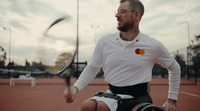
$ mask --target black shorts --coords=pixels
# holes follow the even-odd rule
[[[148,93],[142,96],[138,97],[137,97],[130,99],[124,99],[118,100],[118,107],[116,111],[130,111],[136,106],[141,103],[151,103],[152,105],[152,100],[150,94]]]

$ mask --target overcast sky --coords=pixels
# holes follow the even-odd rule
[[[7,53],[7,57],[8,59],[9,47],[9,36],[10,31],[9,28],[11,28],[11,60],[20,65],[25,65],[25,58],[30,62],[38,58],[38,49],[40,46],[40,41],[43,36],[42,34],[49,25],[56,19],[64,16],[68,18],[67,23],[70,29],[68,29],[71,36],[76,36],[77,12],[77,4],[76,0],[0,0],[0,27],[5,27],[8,29],[0,29],[0,45],[4,48]],[[200,34],[200,0],[141,0],[145,7],[145,11],[144,15],[140,24],[140,31],[162,42],[168,49],[171,52],[184,48],[188,46],[188,28],[187,23],[189,24],[190,34],[190,39],[194,39],[194,36]],[[117,32],[117,23],[114,12],[118,9],[119,4],[119,0],[79,0],[79,38],[80,36],[79,59],[81,61],[86,61],[90,60],[95,46],[95,29],[90,27],[102,26],[104,28],[96,28],[96,42],[102,37],[108,34]],[[65,47],[65,44],[59,44],[61,49]]]

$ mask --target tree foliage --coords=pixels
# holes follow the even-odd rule
[[[60,71],[63,67],[64,63],[66,66],[66,64],[70,62],[70,61],[73,56],[71,53],[65,52],[61,54],[60,54],[55,63],[55,66],[50,66],[49,71],[54,72]]]
[[[73,56],[71,53],[63,52],[65,53],[60,54],[55,63],[57,66],[60,65],[61,65],[65,62],[70,62],[69,59],[70,61]]]
[[[181,68],[181,77],[184,77],[186,73],[186,64],[183,58],[183,55],[181,55],[177,53],[177,54],[174,55],[175,60],[178,62]]]
[[[195,37],[195,41],[198,43],[191,46],[191,47],[194,54],[192,57],[193,67],[195,68],[196,67],[198,73],[200,71],[197,69],[200,69],[200,35],[196,35]]]
[[[3,47],[0,46],[0,68],[4,68],[5,66],[6,57],[6,53]]]

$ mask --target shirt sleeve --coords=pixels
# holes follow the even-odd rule
[[[96,76],[101,66],[103,59],[103,54],[102,50],[103,46],[103,41],[100,39],[96,46],[91,60],[89,64],[89,66],[88,64],[82,72],[79,78],[75,83],[74,86],[76,86],[79,90],[79,91],[89,84]]]
[[[169,73],[169,78],[168,76],[169,81],[169,85],[168,98],[172,99],[177,100],[178,93],[180,85],[180,75],[181,71],[180,70],[180,66],[174,58],[169,52],[165,46],[160,42],[157,42],[160,44],[156,47],[158,48],[155,56],[156,63],[157,63],[161,64],[165,69],[166,67]]]
[[[180,85],[180,73],[181,73],[180,69],[180,65],[174,60],[170,66],[168,67],[167,68],[169,72],[169,85],[168,98],[175,100],[179,99],[177,98]]]

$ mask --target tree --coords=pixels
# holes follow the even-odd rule
[[[155,77],[160,77],[165,78],[168,73],[166,68],[163,68],[160,64],[156,63],[157,64],[154,64],[152,71],[152,76]]]
[[[6,53],[3,47],[0,46],[0,68],[4,68],[5,66],[6,57]]]
[[[25,61],[25,67],[26,71],[31,71],[31,67],[30,64],[26,58]]]
[[[30,66],[30,64],[26,58],[25,61],[25,66]]]
[[[199,43],[200,35],[196,35],[198,36],[195,36],[195,38]]]
[[[175,60],[178,62],[181,68],[181,77],[184,77],[186,73],[186,69],[185,71],[186,67],[186,64],[183,58],[183,55],[178,54],[178,51],[177,54],[174,55]]]
[[[55,63],[55,66],[48,66],[50,67],[49,70],[49,71],[54,72],[56,72],[62,69],[64,64],[68,65],[66,64],[69,63],[71,59],[73,56],[71,53],[65,52],[61,54],[60,54]]]
[[[43,62],[38,62],[40,63],[33,61],[32,64],[33,69],[37,70],[35,69],[37,69],[41,71],[45,71],[46,67],[45,69],[46,66],[41,63]]]
[[[70,61],[73,56],[71,53],[63,52],[65,53],[60,54],[58,58],[55,63],[57,65],[61,65],[65,62],[70,62]]]
[[[194,54],[192,57],[193,67],[194,69],[196,67],[197,70],[196,70],[198,74],[200,67],[200,35],[196,35],[195,38],[195,42],[196,40],[197,44],[193,44],[191,47],[192,50]],[[191,42],[194,43],[194,41]]]
[[[198,36],[195,36],[195,41],[198,43],[193,45],[191,47],[195,55],[198,55],[200,52],[200,35],[196,35]],[[194,43],[194,41],[192,39],[192,43]]]

